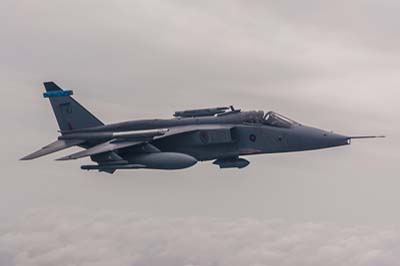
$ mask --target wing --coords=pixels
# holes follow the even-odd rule
[[[120,149],[139,145],[146,143],[145,141],[121,141],[112,140],[108,141],[98,145],[79,152],[69,155],[63,157],[56,160],[68,160],[77,159],[89,156],[95,155]]]
[[[58,140],[45,146],[39,150],[32,153],[20,159],[23,160],[29,160],[41,157],[51,153],[59,151],[73,146],[81,144],[85,142],[85,140],[77,139],[73,139],[75,140]]]
[[[101,132],[95,133],[87,132],[66,134],[58,137],[58,140],[25,157],[21,158],[21,160],[30,160],[74,146],[90,141],[97,141],[102,139],[106,140],[109,139],[109,141],[88,149],[88,153],[93,152],[93,154],[98,154],[97,150],[106,150],[105,152],[136,145],[137,144],[152,140],[156,136],[164,135],[169,129],[156,129],[154,130],[140,130],[125,132]],[[76,159],[75,156],[80,156],[76,158],[79,158],[92,155],[92,154],[85,155],[84,151],[73,155],[72,159]],[[68,156],[59,159],[68,160]]]
[[[211,132],[211,137],[217,133],[220,137],[221,133],[225,132],[224,138],[222,139],[218,136],[218,141],[228,142],[232,141],[230,134],[230,129],[234,127],[233,125],[190,125],[188,126],[175,127],[168,129],[159,129],[144,131],[137,131],[122,133],[84,133],[64,135],[59,138],[62,138],[23,158],[20,160],[28,160],[33,159],[58,151],[84,143],[89,140],[100,138],[109,137],[109,134],[112,139],[87,149],[58,159],[56,160],[69,160],[81,158],[89,156],[101,154],[114,151],[121,149],[145,144],[154,139],[159,139],[197,131]]]

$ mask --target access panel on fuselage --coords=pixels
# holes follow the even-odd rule
[[[232,129],[232,138],[237,140],[237,147],[239,155],[244,155],[257,154],[262,152],[263,140],[262,131],[259,126],[239,126]]]
[[[287,129],[282,129],[268,126],[260,125],[253,126],[249,125],[235,127],[232,131],[232,138],[238,140],[238,150],[240,155],[247,155],[263,153],[272,153],[284,151],[287,149]]]

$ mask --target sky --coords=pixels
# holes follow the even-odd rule
[[[9,265],[162,265],[397,265],[400,244],[399,181],[400,89],[400,34],[398,24],[399,2],[386,0],[318,1],[204,1],[118,0],[112,1],[40,0],[2,0],[0,4],[0,118],[2,122],[0,193],[0,263]],[[105,123],[147,118],[170,118],[175,110],[230,105],[246,110],[274,110],[302,123],[348,135],[375,134],[388,136],[384,139],[353,141],[351,146],[309,152],[252,156],[247,168],[221,170],[207,161],[181,171],[138,170],[117,172],[113,175],[81,171],[79,167],[90,160],[59,162],[53,160],[80,149],[75,148],[32,161],[18,161],[24,156],[56,139],[58,128],[49,104],[42,96],[44,81],[54,81],[64,89],[74,89],[74,97]]]

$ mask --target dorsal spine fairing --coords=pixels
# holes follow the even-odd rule
[[[188,118],[189,117],[200,117],[211,116],[220,115],[231,111],[234,112],[239,110],[235,110],[233,106],[229,106],[231,107],[215,107],[209,108],[193,109],[189,110],[177,111],[174,113],[174,117]],[[231,110],[229,111],[227,112],[227,110]]]

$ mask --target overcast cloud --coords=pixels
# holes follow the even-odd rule
[[[233,220],[191,217],[168,219],[156,219],[125,212],[91,212],[80,210],[68,210],[43,209],[30,212],[26,217],[12,225],[0,227],[0,264],[5,265],[46,265],[90,265],[94,266],[105,265],[127,266],[132,265],[188,265],[215,265],[228,266],[255,265],[312,266],[322,265],[329,266],[344,265],[361,266],[384,265],[397,265],[400,258],[400,228],[396,227],[375,228],[370,226],[349,226],[341,227],[330,224],[304,223],[290,224],[280,220],[268,220],[246,219]]]
[[[1,0],[0,5],[0,112],[2,134],[0,160],[2,171],[0,178],[0,264],[33,265],[75,264],[88,265],[283,265],[397,265],[400,241],[398,225],[400,221],[399,205],[400,63],[399,1],[390,0],[314,1],[223,1],[99,0]],[[386,139],[358,141],[347,147],[302,153],[267,155],[248,157],[252,164],[241,170],[220,170],[210,163],[203,163],[182,171],[120,171],[113,175],[80,171],[79,166],[90,161],[54,162],[55,158],[74,152],[73,149],[33,161],[22,162],[17,159],[56,139],[57,127],[49,104],[42,96],[42,81],[54,80],[63,88],[74,90],[74,97],[106,123],[150,117],[169,118],[175,110],[232,104],[243,109],[275,110],[303,123],[349,135],[386,134]]]

